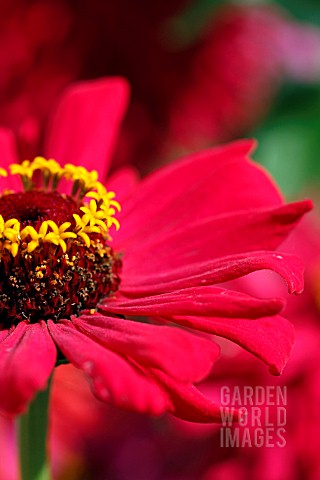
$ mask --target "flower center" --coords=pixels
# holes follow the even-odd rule
[[[112,225],[120,227],[113,214],[121,207],[114,199],[114,192],[108,192],[97,180],[97,172],[88,172],[84,168],[67,165],[62,169],[55,161],[37,157],[35,161],[11,166],[11,174],[20,174],[25,192],[3,194],[0,199],[0,328],[7,328],[24,320],[35,322],[42,320],[68,318],[84,309],[93,309],[101,299],[117,291],[120,281],[121,260],[113,251],[109,244],[111,239],[108,232]],[[71,195],[60,193],[55,190],[62,176],[73,182]],[[42,172],[42,188],[34,188],[33,179],[37,178],[36,169]],[[4,171],[0,168],[0,174],[5,175]],[[85,197],[91,197],[87,203]]]

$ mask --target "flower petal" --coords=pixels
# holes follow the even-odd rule
[[[193,422],[208,423],[214,422],[221,423],[221,405],[213,402],[207,398],[192,384],[187,384],[179,383],[169,377],[162,372],[155,372],[158,379],[163,385],[171,401],[171,404],[169,410],[172,414],[182,419]],[[235,421],[238,419],[238,413],[235,409],[233,417]]]
[[[178,228],[186,223],[190,223],[190,219],[201,218],[244,209],[276,206],[283,202],[279,192],[273,182],[260,166],[246,158],[255,143],[251,140],[243,140],[194,154],[159,170],[149,176],[139,184],[139,190],[130,197],[123,206],[122,214],[119,218],[124,226],[117,236],[121,241],[138,234],[142,237],[152,229],[160,230],[167,227]]]
[[[150,377],[145,376],[134,365],[117,354],[109,350],[82,333],[75,328],[70,321],[62,321],[56,324],[49,320],[48,325],[49,329],[55,341],[61,350],[73,365],[82,370],[91,378],[93,390],[96,396],[103,401],[109,401],[119,407],[144,413],[158,415],[164,412],[167,407],[167,398],[156,382]]]
[[[129,195],[133,192],[138,183],[139,176],[138,171],[131,167],[125,167],[118,170],[112,175],[108,179],[106,183],[107,189],[116,193],[116,200],[121,202]]]
[[[142,297],[134,299],[128,299],[119,295],[113,298],[108,298],[99,305],[102,311],[125,315],[152,316],[161,315],[194,315],[253,318],[276,314],[284,308],[284,300],[280,298],[273,298],[265,299],[252,297],[247,294],[216,287],[209,286],[207,287],[193,287],[167,293],[146,297]]]
[[[198,336],[183,331],[177,328],[147,324],[134,321],[108,317],[100,315],[83,315],[72,319],[76,327],[91,338],[123,356],[130,357],[140,364],[148,367],[160,369],[180,381],[199,381],[210,373],[214,361],[218,359],[220,351],[219,347],[214,343]]]
[[[153,271],[163,270],[164,266],[169,265],[171,269],[187,263],[206,261],[210,259],[247,252],[261,250],[275,250],[281,244],[304,214],[312,208],[312,202],[306,201],[292,203],[273,209],[261,209],[253,211],[239,212],[210,218],[189,224],[177,231],[160,236],[158,230],[149,238],[136,238],[131,245],[126,245],[125,254],[125,262],[128,268],[137,268],[141,266],[142,270],[148,265],[152,265]],[[137,255],[137,249],[141,250],[141,244],[144,250]]]
[[[153,265],[142,264],[130,269],[125,261],[123,267],[123,276],[121,284],[121,292],[130,296],[142,296],[186,288],[191,285],[195,286],[208,285],[226,282],[248,274],[258,270],[269,269],[281,275],[287,282],[289,293],[302,293],[304,284],[303,279],[304,264],[300,259],[294,255],[274,252],[259,251],[242,254],[227,256],[210,261],[190,263],[183,264],[175,268],[170,268],[172,265],[163,265],[158,269],[155,275]]]
[[[94,169],[98,170],[101,179],[105,178],[116,141],[118,130],[126,108],[128,96],[128,85],[124,79],[115,77],[116,78],[102,79],[79,83],[69,88],[62,98],[51,123],[49,134],[46,142],[45,153],[47,157],[53,158],[63,165],[70,162],[76,165],[81,165],[89,170]]]
[[[12,329],[5,329],[0,331],[0,343],[11,333]]]
[[[19,414],[23,412],[38,390],[44,389],[56,362],[56,348],[48,332],[46,322],[42,321],[34,324],[29,324],[21,322],[5,340],[0,345],[0,409],[9,414]]]
[[[292,324],[281,316],[266,317],[255,320],[241,318],[237,319],[198,317],[185,316],[183,317],[178,316],[167,320],[174,321],[181,325],[209,333],[224,337],[236,343],[256,356],[270,366],[270,372],[276,375],[280,374],[287,362],[295,340],[294,328]]]
[[[0,167],[8,170],[9,165],[15,163],[19,163],[18,155],[16,149],[15,140],[12,132],[8,129],[4,128],[0,128],[0,140],[1,158]],[[8,177],[2,178],[0,179],[1,183],[1,190],[8,189],[12,190],[17,191],[21,190],[21,182],[18,175],[8,175]]]

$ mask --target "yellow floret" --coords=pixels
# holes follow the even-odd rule
[[[104,204],[104,208],[108,208],[112,206],[116,208],[119,211],[121,211],[121,207],[119,203],[115,199],[114,201],[115,195],[115,193],[111,191],[109,193],[106,189],[100,182],[96,182],[96,183],[95,187],[97,191],[90,191],[85,195],[88,197],[92,198],[96,200],[98,205],[102,208]]]
[[[47,233],[48,227],[48,223],[46,220],[41,225],[38,233],[32,226],[26,226],[21,232],[21,238],[23,241],[26,237],[30,236],[32,240],[28,242],[27,250],[29,254],[30,253],[36,249],[39,245],[40,244],[40,240],[44,240],[45,237]]]
[[[47,160],[43,157],[38,156],[34,158],[33,164],[34,170],[38,169],[44,171],[48,171],[46,172],[53,176],[57,176],[61,177],[64,173],[64,169],[61,167],[59,163],[52,159]]]
[[[46,234],[43,240],[44,242],[48,242],[52,243],[56,245],[60,245],[64,253],[66,252],[67,248],[66,244],[65,239],[73,238],[77,238],[77,235],[73,232],[66,230],[71,226],[71,222],[66,222],[59,226],[54,222],[48,219],[47,223],[53,231],[47,234]]]
[[[81,217],[77,214],[73,214],[76,223],[76,227],[75,230],[78,236],[84,241],[85,245],[89,248],[91,244],[91,241],[89,236],[88,233],[97,233],[99,234],[101,230],[98,226],[90,226],[89,222],[90,218],[90,215],[86,214]]]
[[[28,160],[26,160],[21,163],[23,164],[11,164],[9,168],[10,168],[10,171],[11,175],[19,174],[23,177],[27,177],[28,179],[32,179],[34,168],[33,163]]]
[[[16,219],[10,219],[5,222],[1,214],[0,217],[0,239],[3,240],[3,248],[5,248],[11,252],[13,256],[17,255],[19,243],[20,233],[20,222]]]
[[[98,178],[98,172],[95,170],[89,171],[85,168],[80,166],[76,166],[72,164],[66,164],[64,167],[64,175],[68,180],[72,180],[74,183],[72,194],[74,195],[80,190],[79,194],[81,199],[89,190],[94,188]]]

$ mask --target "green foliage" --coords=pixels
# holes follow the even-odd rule
[[[286,85],[283,89],[269,116],[262,125],[251,133],[259,142],[259,148],[254,158],[259,161],[270,171],[287,195],[292,196],[306,187],[308,183],[320,182],[320,163],[319,159],[320,143],[320,86],[310,86]]]
[[[320,25],[320,4],[319,0],[276,0],[278,1],[268,2],[269,3],[277,4],[283,7],[294,16],[297,20],[310,22],[314,24]]]

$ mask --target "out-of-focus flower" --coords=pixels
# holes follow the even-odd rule
[[[5,1],[1,1],[0,38],[3,47],[0,53],[0,65],[2,73],[0,81],[0,123],[14,131],[20,153],[26,158],[37,155],[44,137],[44,128],[51,108],[56,104],[58,96],[65,87],[76,79],[94,78],[104,75],[125,75],[139,95],[143,92],[153,105],[157,102],[153,94],[153,88],[160,88],[164,81],[153,83],[157,78],[153,63],[166,70],[169,58],[159,39],[160,26],[172,15],[176,15],[188,2],[184,0],[165,0],[158,5],[151,5],[144,0],[133,2],[127,0],[102,2],[94,0],[75,2],[60,0],[19,0]],[[143,134],[143,129],[136,130],[140,122],[140,115],[135,116],[136,143],[142,148],[142,142],[148,142],[155,130],[146,113],[151,105],[143,108],[148,121],[144,123],[148,130]],[[125,162],[132,161],[132,158],[122,156]],[[156,112],[150,116],[158,116]]]
[[[268,107],[281,81],[285,76],[304,81],[319,80],[319,31],[286,18],[282,11],[268,8],[231,6],[217,11],[212,21],[189,46],[175,48],[174,32],[165,28],[170,18],[178,16],[189,2],[185,0],[166,0],[157,5],[141,0],[134,2],[128,0],[67,2],[60,0],[15,1],[2,3],[0,26],[0,39],[3,47],[0,53],[0,123],[14,130],[22,157],[27,158],[38,155],[44,136],[44,128],[50,109],[57,101],[59,94],[71,81],[109,75],[126,76],[133,88],[133,97],[115,154],[114,165],[129,163],[137,165],[145,172],[154,164],[172,158],[173,150],[184,151],[231,139],[245,132],[261,118]]]
[[[1,1],[0,35],[2,47],[0,54],[0,67],[2,72],[0,83],[0,124],[12,129],[16,136],[20,153],[25,157],[36,154],[43,135],[43,126],[47,119],[48,113],[62,89],[80,74],[79,51],[75,49],[74,40],[74,20],[71,5],[63,1],[33,1],[15,0],[11,2]]]
[[[186,148],[195,148],[212,142],[228,139],[243,133],[254,126],[267,111],[279,87],[284,79],[299,81],[319,81],[320,77],[320,32],[315,28],[294,22],[280,10],[263,6],[232,6],[222,9],[210,22],[203,34],[202,43],[196,47],[190,69],[171,108],[171,137]]]
[[[219,405],[206,399],[193,385],[208,374],[220,351],[215,343],[167,324],[178,324],[231,339],[263,360],[274,374],[281,372],[288,358],[293,342],[292,325],[279,315],[284,305],[281,298],[260,299],[216,285],[260,269],[273,269],[286,280],[290,292],[302,292],[302,264],[298,257],[275,252],[303,214],[310,209],[310,201],[285,204],[276,188],[262,169],[252,163],[247,157],[252,148],[252,141],[244,141],[196,154],[154,174],[139,183],[131,169],[119,172],[109,180],[107,189],[97,181],[98,172],[86,170],[95,166],[103,179],[127,99],[127,86],[120,78],[78,85],[66,93],[53,118],[46,144],[46,155],[64,164],[38,157],[32,162],[15,163],[12,138],[6,130],[1,132],[3,166],[10,165],[11,174],[20,174],[25,192],[5,193],[0,198],[1,269],[3,281],[1,285],[0,406],[6,413],[17,414],[24,410],[37,391],[44,387],[57,361],[57,347],[67,359],[90,377],[96,396],[117,406],[158,415],[166,411],[189,420],[205,422],[220,420]],[[5,189],[16,189],[15,175],[1,179]],[[120,220],[121,229],[112,232],[112,249],[108,232],[113,223],[117,228]],[[142,317],[153,318],[154,324],[141,322]],[[39,187],[38,170],[43,174],[42,187]],[[117,215],[120,205],[114,199],[114,189],[123,211]],[[72,191],[65,184],[71,179]],[[55,190],[60,180],[61,192]]]
[[[66,480],[81,477],[80,473],[87,468],[85,452],[90,449],[91,442],[101,434],[101,428],[106,431],[106,427],[102,421],[105,417],[106,404],[99,401],[93,396],[83,373],[71,365],[61,365],[55,372],[52,383],[52,390],[50,404],[50,426],[48,442],[50,449],[51,466],[53,478],[66,479]],[[110,417],[109,426],[114,425],[114,419]],[[119,413],[124,411],[119,409]]]

